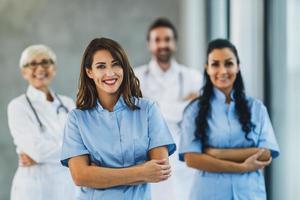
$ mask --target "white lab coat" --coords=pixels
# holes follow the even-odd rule
[[[151,60],[150,63],[139,67],[135,68],[135,73],[140,81],[141,89],[144,97],[152,99],[158,103],[163,115],[166,120],[175,142],[178,148],[179,142],[179,130],[178,123],[181,121],[184,109],[189,102],[181,99],[191,92],[199,92],[202,84],[202,77],[199,71],[191,69],[179,64],[173,59],[171,62],[171,66],[166,72],[162,71],[155,60]],[[167,199],[178,200],[187,200],[192,185],[193,175],[196,171],[187,167],[184,163],[179,161],[178,156],[178,150],[170,158],[170,162],[172,169],[172,176],[166,181],[160,183],[156,183],[151,185],[152,200],[163,200]]]
[[[46,129],[42,132],[35,116],[26,99],[24,94],[12,100],[8,106],[8,121],[11,134],[18,154],[22,152],[27,154],[39,164],[28,167],[19,165],[13,180],[11,191],[11,200],[50,200],[75,199],[76,188],[71,178],[69,170],[61,165],[60,158],[64,125],[68,114],[62,108],[57,115],[57,108],[60,104],[53,94],[54,101],[50,102],[46,100],[46,95],[30,85],[27,90],[27,94],[41,121]],[[75,107],[73,100],[67,97],[58,95],[69,111]]]

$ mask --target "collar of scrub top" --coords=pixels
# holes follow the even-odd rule
[[[127,105],[126,104],[124,100],[123,96],[120,96],[116,104],[113,109],[113,112],[112,113],[123,109],[126,108]],[[101,112],[105,112],[105,111],[109,112],[108,110],[104,109],[102,105],[100,103],[98,99],[97,102],[96,107],[97,111]]]
[[[157,76],[163,76],[167,75],[178,74],[179,90],[178,100],[183,98],[183,75],[178,63],[177,63],[175,59],[171,59],[171,63],[170,67],[166,72],[161,69],[158,64],[153,58],[149,63],[144,75],[147,77],[150,75]]]
[[[225,103],[226,99],[226,97],[224,93],[215,87],[213,87],[214,99],[223,103]],[[234,101],[234,90],[232,89],[230,93],[231,101]]]
[[[45,130],[45,126],[44,125],[41,121],[36,111],[36,110],[32,104],[32,100],[43,101],[47,101],[47,98],[45,94],[37,89],[30,85],[27,90],[25,94],[25,97],[31,109],[34,114],[37,121],[38,121],[41,132],[42,132]],[[57,100],[59,104],[59,105],[56,110],[56,113],[59,114],[60,112],[60,110],[62,110],[67,113],[69,112],[68,108],[64,105],[62,101],[56,93],[51,90],[50,91],[50,92],[54,98],[54,101]]]

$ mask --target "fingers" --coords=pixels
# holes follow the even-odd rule
[[[156,163],[161,165],[168,164],[168,159],[162,159],[160,160],[151,160],[154,161]]]
[[[256,159],[256,160],[267,150],[263,149],[260,149],[259,151],[252,156],[250,156]]]
[[[272,159],[272,157],[269,157],[271,158],[267,161],[257,161],[257,163],[263,167],[268,166],[270,163],[271,165]]]
[[[31,166],[36,164],[36,163],[31,157],[24,153],[20,153],[22,154],[19,154],[19,161],[22,167],[23,166],[27,166],[25,167]]]

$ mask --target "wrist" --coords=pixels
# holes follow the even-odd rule
[[[244,173],[244,172],[248,172],[249,170],[246,164],[244,162],[242,163],[237,163],[239,170]]]
[[[137,182],[146,182],[146,181],[144,166],[145,163],[137,165],[136,164],[135,174],[136,179],[137,177]]]

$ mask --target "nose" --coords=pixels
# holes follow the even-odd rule
[[[36,71],[41,71],[46,69],[44,68],[46,67],[42,66],[42,64],[38,64],[34,69]]]
[[[112,68],[108,68],[107,71],[107,76],[113,76],[114,74],[114,72]]]
[[[219,73],[222,74],[226,74],[227,72],[227,68],[223,65],[225,64],[222,64],[219,69]]]

